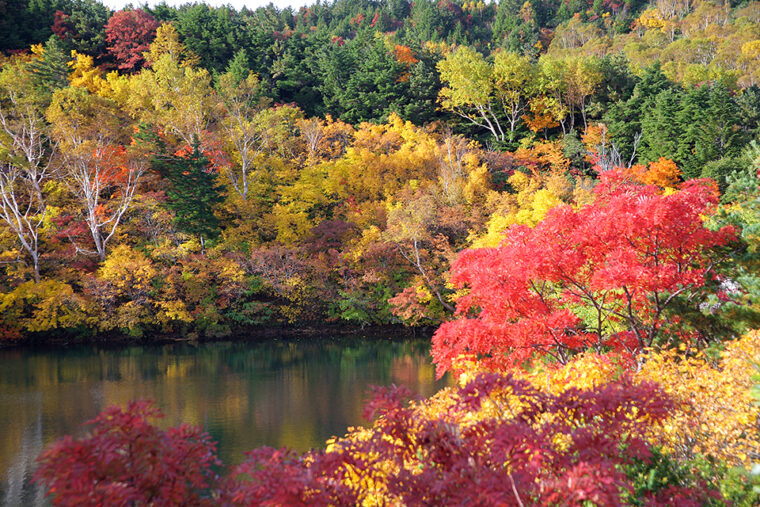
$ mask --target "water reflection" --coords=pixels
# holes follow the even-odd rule
[[[445,383],[434,381],[434,368],[429,360],[429,340],[392,341],[353,337],[338,339],[279,340],[262,343],[235,342],[192,345],[183,344],[110,350],[88,347],[63,350],[0,350],[0,497],[5,505],[40,505],[43,492],[28,483],[35,457],[45,445],[65,434],[82,434],[81,422],[93,417],[105,406],[138,398],[154,398],[167,416],[161,423],[164,427],[186,422],[202,426],[218,441],[220,457],[227,465],[242,461],[244,451],[261,445],[286,446],[300,450],[322,446],[327,438],[344,433],[347,426],[362,424],[361,410],[369,385],[403,384],[422,396],[429,396]]]

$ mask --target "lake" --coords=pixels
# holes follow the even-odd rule
[[[226,465],[239,463],[244,457],[242,452],[264,445],[276,447],[287,446],[301,451],[323,446],[326,439],[344,434],[348,426],[364,424],[360,413],[370,385],[404,384],[420,396],[429,396],[448,383],[448,378],[436,381],[429,353],[430,341],[424,338],[386,339],[357,335],[337,338],[323,337],[261,341],[243,341],[108,348],[89,346],[62,348],[19,348],[0,350],[0,500],[6,506],[43,505],[44,490],[29,484],[35,458],[44,446],[67,434],[82,435],[87,430],[81,425],[107,406],[141,398],[154,399],[167,416],[159,423],[163,428],[185,422],[204,427],[218,443],[220,457]]]

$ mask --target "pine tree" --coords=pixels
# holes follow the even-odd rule
[[[40,58],[31,62],[28,68],[35,78],[39,87],[52,92],[56,89],[68,86],[68,74],[70,69],[67,63],[68,59],[63,48],[60,38],[53,34],[44,45],[44,49]]]
[[[643,111],[641,124],[642,130],[642,138],[639,153],[639,160],[645,162],[655,161],[662,157],[671,157],[677,152],[682,131],[678,122],[678,118],[683,98],[682,92],[671,89],[666,89],[658,94],[651,107]],[[680,167],[683,160],[675,160]]]
[[[235,82],[239,83],[247,78],[251,70],[250,62],[244,49],[240,49],[235,54],[233,58],[228,65],[226,71],[233,77]]]
[[[656,96],[662,91],[671,88],[671,84],[663,73],[659,63],[647,68],[639,81],[635,86],[632,95],[626,100],[621,100],[611,105],[604,116],[604,122],[608,127],[612,138],[624,161],[629,161],[634,154],[636,137],[642,132],[642,121],[645,115],[649,114]]]
[[[217,173],[212,167],[210,161],[201,148],[200,142],[196,137],[189,153],[161,156],[154,158],[154,168],[169,181],[167,208],[175,213],[173,222],[177,229],[198,238],[204,251],[206,240],[219,237],[219,221],[214,214],[214,207],[223,201],[222,190],[217,181]]]

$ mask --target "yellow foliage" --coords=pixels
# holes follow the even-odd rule
[[[675,413],[666,426],[653,432],[653,440],[664,445],[666,450],[685,460],[697,455],[707,455],[726,462],[730,466],[746,466],[760,458],[760,437],[758,430],[760,412],[751,392],[754,383],[753,376],[758,373],[757,366],[760,361],[760,332],[752,331],[743,337],[727,345],[719,360],[713,363],[703,352],[685,359],[674,350],[650,355],[637,375],[639,379],[659,382],[671,395],[684,404],[684,409]]]
[[[665,26],[665,22],[660,14],[659,10],[655,8],[651,8],[646,10],[637,18],[636,23],[641,26],[647,28],[661,29]]]
[[[93,57],[79,53],[75,50],[72,50],[71,55],[74,59],[67,64],[73,69],[69,77],[70,85],[74,87],[79,87],[86,88],[89,92],[106,97],[111,97],[112,93],[109,81],[103,78],[102,73],[98,68],[94,66]]]
[[[212,78],[207,70],[193,68],[193,61],[185,56],[184,48],[170,37],[163,40],[158,36],[151,45],[151,52],[146,55],[152,66],[123,80],[109,75],[107,79],[114,89],[114,98],[119,101],[125,111],[142,122],[149,122],[161,128],[165,134],[170,134],[191,145],[194,137],[204,140],[212,111],[218,104],[218,99],[211,85]],[[170,32],[174,30],[170,25],[166,24],[159,28],[159,33],[164,28]]]
[[[486,195],[489,184],[489,172],[486,164],[477,165],[477,163],[471,165],[463,191],[463,196],[466,202],[471,203]]]
[[[577,356],[569,363],[561,367],[546,367],[527,372],[516,370],[517,375],[530,381],[535,385],[554,394],[558,394],[570,388],[588,389],[602,385],[610,381],[622,370],[617,357],[590,352],[586,352]]]
[[[675,399],[679,406],[663,426],[651,428],[650,441],[678,459],[690,460],[698,456],[708,456],[732,466],[748,466],[760,459],[760,408],[751,394],[760,362],[760,331],[753,331],[728,344],[719,359],[711,359],[703,352],[691,354],[675,350],[648,353],[639,370],[632,372],[634,380],[659,383]],[[570,388],[585,389],[602,385],[617,378],[629,363],[618,356],[585,352],[564,365],[550,364],[527,371],[517,368],[510,373],[529,381],[538,388],[557,395]],[[475,359],[462,356],[457,365],[460,385],[464,385],[482,370]]]
[[[116,307],[114,315],[105,321],[101,321],[101,327],[105,329],[110,329],[114,327],[121,329],[127,329],[140,335],[142,334],[140,325],[151,321],[152,316],[152,312],[149,312],[147,307],[142,305],[139,301],[131,300],[120,304]]]
[[[422,304],[428,303],[432,300],[433,296],[430,290],[423,284],[419,284],[415,287],[417,299]]]
[[[118,245],[111,252],[103,263],[98,272],[99,277],[113,285],[119,292],[132,294],[136,291],[146,291],[150,286],[151,280],[156,276],[157,272],[152,263],[144,254],[125,245]]]
[[[398,202],[398,195],[410,189],[435,196],[437,202],[442,202],[450,206],[467,205],[483,200],[490,182],[488,170],[483,163],[478,146],[455,136],[440,136],[405,121],[395,114],[391,114],[387,122],[379,125],[364,122],[349,137],[349,131],[341,125],[335,124],[334,140],[320,139],[330,133],[323,130],[328,127],[306,122],[300,124],[309,130],[305,137],[307,164],[276,188],[279,198],[266,220],[276,232],[278,241],[289,245],[301,238],[322,221],[340,219],[354,224],[363,230],[386,222],[387,202]],[[327,149],[319,148],[323,144],[327,144]]]
[[[11,250],[0,251],[0,263],[12,262],[20,257],[22,254],[20,250],[16,248],[9,249]]]
[[[746,56],[750,58],[756,58],[760,57],[760,40],[753,40],[742,45],[741,50],[742,55]]]
[[[159,301],[155,303],[159,310],[156,316],[158,321],[162,324],[165,325],[175,321],[190,323],[194,320],[192,315],[189,313],[185,304],[182,300],[169,300],[167,301]]]
[[[268,218],[277,231],[277,241],[285,245],[291,245],[304,236],[315,224],[310,220],[306,209],[297,209],[302,206],[290,206],[283,204],[276,204]],[[303,205],[303,202],[294,201],[293,203],[299,205]]]
[[[517,394],[510,388],[500,391],[492,390],[479,409],[467,412],[451,410],[457,398],[450,388],[444,388],[431,398],[412,405],[422,420],[440,420],[459,425],[463,431],[486,419],[495,418],[503,420],[518,418],[532,407],[524,395]],[[515,369],[512,374],[535,385],[541,391],[557,395],[570,388],[585,390],[604,385],[616,377],[621,370],[620,363],[616,358],[594,353],[578,355],[571,363],[563,366],[551,365],[529,372]],[[362,488],[367,494],[362,505],[397,505],[400,501],[389,494],[385,483],[389,474],[397,472],[399,465],[412,472],[427,462],[421,447],[416,456],[411,456],[403,462],[383,462],[372,467],[358,468],[346,467],[343,479],[346,483]],[[370,440],[374,430],[362,428],[350,428],[348,434],[340,439],[333,439],[328,442],[327,452],[339,452],[342,442],[360,442]],[[459,385],[465,385],[480,371],[474,358],[463,358],[458,367],[462,373],[459,378]],[[648,426],[655,432],[660,428],[654,425],[649,414],[632,411],[626,414],[629,421]],[[572,437],[568,432],[554,432],[552,443],[560,453],[571,443]],[[546,413],[534,423],[538,428],[556,423],[557,414]],[[414,428],[407,433],[414,439]],[[384,435],[390,444],[393,437]]]
[[[176,29],[171,23],[163,23],[156,31],[155,40],[151,43],[149,51],[143,54],[148,64],[153,64],[159,60],[162,56],[167,55],[174,62],[183,66],[192,66],[198,63],[199,57],[188,50],[179,40],[179,35]]]
[[[398,470],[398,466],[390,462],[386,462],[376,467],[360,467],[348,464],[344,465],[344,481],[348,484],[352,484],[360,487],[363,493],[362,507],[377,507],[389,505],[395,505],[399,503],[391,501],[386,484],[387,477]],[[327,441],[326,452],[339,452],[343,441],[367,441],[371,436],[371,430],[361,427],[349,427],[347,436],[341,439],[333,438]]]
[[[76,294],[71,286],[61,281],[45,280],[38,283],[30,282],[22,283],[9,293],[0,294],[0,314],[4,322],[31,332],[43,332],[58,328],[70,328],[79,325],[92,324],[87,303],[82,297]]]
[[[517,170],[508,180],[509,184],[518,192],[513,195],[504,195],[498,198],[491,197],[489,204],[498,206],[486,223],[486,231],[484,235],[471,237],[473,248],[495,247],[500,243],[507,229],[512,225],[521,224],[533,227],[544,218],[549,210],[557,206],[570,201],[572,194],[572,189],[569,181],[560,172],[554,172],[543,175],[530,176]]]
[[[350,254],[350,261],[357,262],[370,245],[380,242],[382,237],[382,231],[376,226],[372,225],[362,231],[361,237],[356,240],[351,246],[349,256]]]
[[[111,71],[106,75],[106,79],[108,86],[101,89],[101,94],[107,93],[106,97],[116,101],[121,104],[126,104],[131,94],[131,82],[129,77],[125,75],[121,75],[116,71]]]
[[[475,237],[472,242],[472,248],[492,248],[498,246],[503,238],[507,229],[516,223],[516,214],[512,213],[505,216],[495,212],[489,219],[486,225],[486,231],[483,235]]]
[[[192,253],[197,253],[201,252],[201,245],[199,239],[195,237],[189,237],[183,242],[178,246],[178,250],[183,257],[188,255]]]
[[[298,322],[307,311],[309,305],[312,301],[311,290],[307,282],[297,275],[293,275],[284,281],[285,291],[284,295],[289,304],[280,307],[280,312],[287,320],[291,324]]]

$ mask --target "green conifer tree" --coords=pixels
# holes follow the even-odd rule
[[[219,220],[214,214],[214,208],[223,201],[222,189],[217,180],[217,174],[208,158],[201,149],[200,142],[196,137],[192,145],[192,151],[188,154],[159,156],[154,159],[154,168],[169,181],[167,208],[175,213],[173,222],[177,229],[199,239],[203,251],[205,251],[205,242],[210,239],[215,239],[219,234]]]
[[[58,36],[52,35],[44,45],[44,52],[41,59],[34,60],[29,65],[29,69],[35,78],[37,84],[40,88],[51,92],[56,89],[68,86],[68,76],[70,69],[67,63],[69,59],[64,51],[62,43]]]

